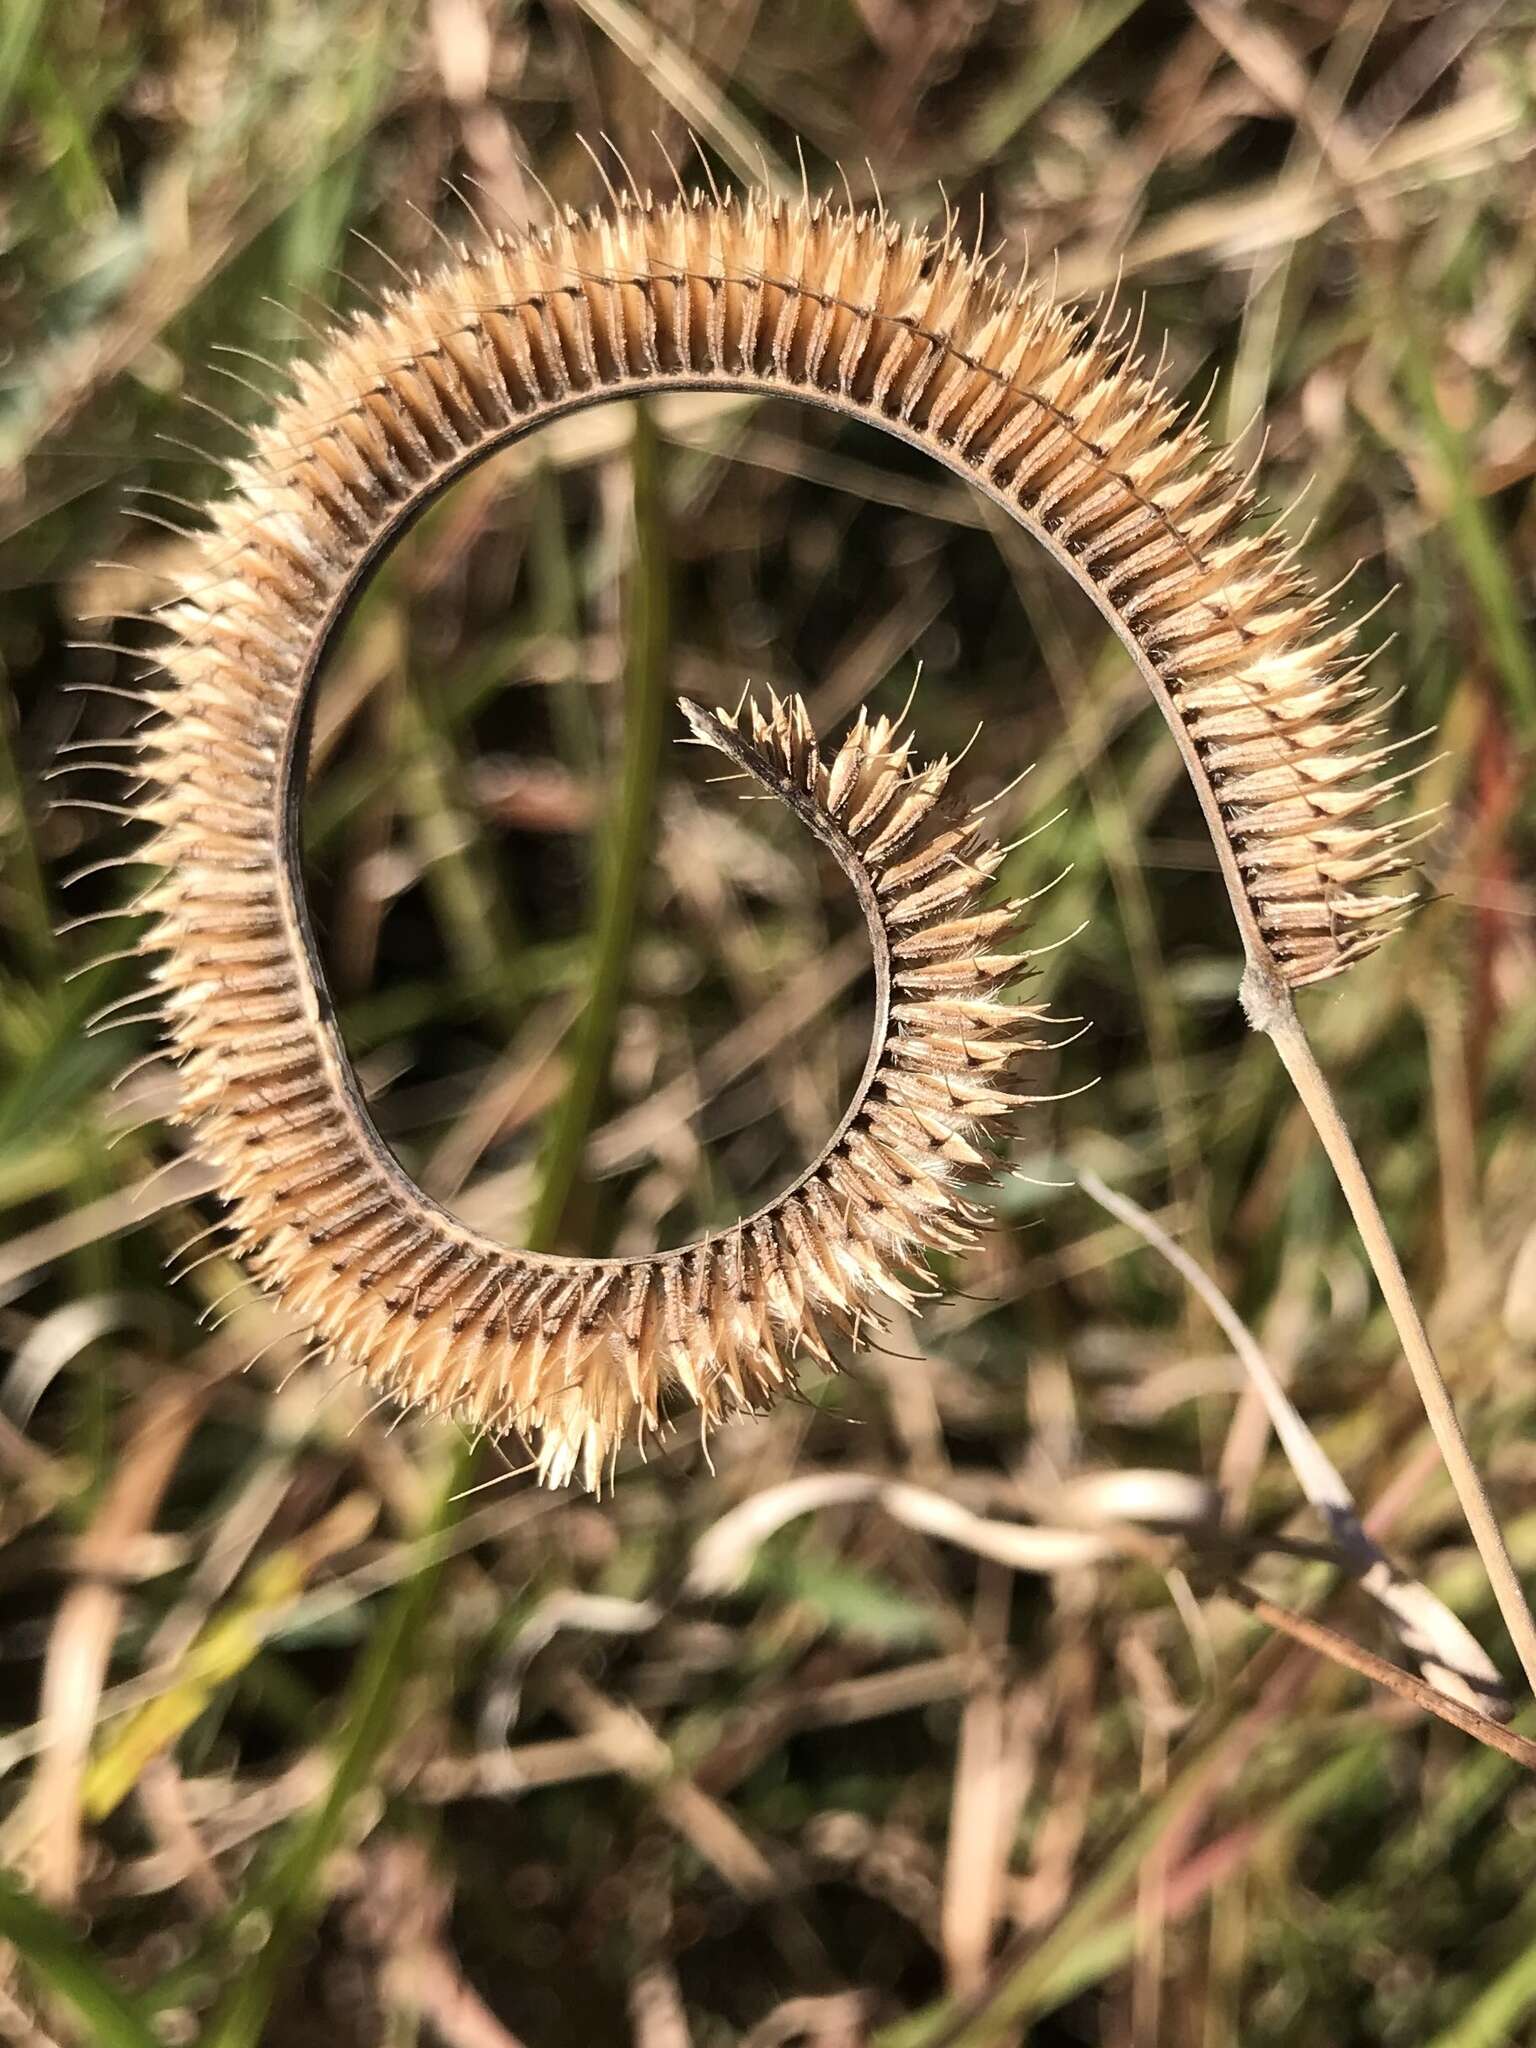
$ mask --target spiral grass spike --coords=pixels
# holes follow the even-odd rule
[[[1334,976],[1375,948],[1414,899],[1385,885],[1409,866],[1364,660],[1224,452],[1136,366],[1132,340],[1053,305],[1034,283],[939,237],[820,199],[717,193],[668,203],[621,193],[611,210],[495,237],[332,331],[238,464],[196,562],[149,618],[170,628],[160,724],[144,734],[153,930],[170,1034],[184,1068],[183,1116],[198,1123],[233,1203],[236,1242],[333,1344],[401,1395],[499,1427],[529,1424],[547,1477],[600,1476],[605,1448],[661,1412],[640,1357],[699,1390],[705,1416],[767,1396],[785,1373],[775,1344],[810,1324],[774,1227],[762,1247],[744,1224],[712,1250],[664,1261],[661,1292],[597,1267],[554,1283],[548,1265],[474,1238],[414,1189],[373,1132],[334,1026],[299,886],[294,832],[308,743],[307,705],[326,644],[376,559],[434,496],[479,461],[544,423],[606,400],[705,389],[791,396],[875,426],[926,452],[991,498],[1085,589],[1125,645],[1171,729],[1203,811],[1245,953],[1242,999],[1287,1066],[1347,1196],[1525,1672],[1536,1687],[1536,1627],[1368,1182],[1295,1011],[1293,991]],[[948,879],[912,884],[886,834],[922,830],[925,790],[948,770],[857,767],[846,740],[826,771],[827,825],[886,886],[903,918],[886,940],[919,1014],[906,1049],[926,1041],[933,1065],[900,1068],[898,1125],[939,1145],[957,1104],[978,1124],[1014,1106],[971,1067],[995,988],[987,945],[1017,921],[1014,907],[928,918]],[[858,1244],[837,1239],[819,1164],[804,1184],[798,1258],[817,1270],[815,1313],[856,1333],[874,1295],[902,1285],[880,1261],[914,1214],[962,1230],[967,1220],[884,1178],[850,1125],[844,1177],[880,1223]],[[938,1030],[929,1002],[940,995],[982,1005],[976,1028]],[[718,719],[717,742],[758,755],[754,738]],[[793,808],[809,791],[773,767]],[[721,1325],[695,1351],[698,1315]]]

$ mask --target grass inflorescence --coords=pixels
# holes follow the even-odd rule
[[[1040,997],[1094,1020],[1086,1039],[1033,1056],[1032,1093],[976,1243],[934,1255],[941,1295],[756,1420],[667,1436],[599,1502],[540,1494],[494,1453],[386,1406],[271,1305],[229,1258],[209,1177],[169,1120],[178,1086],[140,1000],[143,868],[127,826],[141,708],[172,596],[197,578],[198,516],[327,332],[524,227],[635,205],[606,130],[643,190],[767,184],[792,219],[802,186],[906,231],[956,265],[995,247],[1095,330],[1118,333],[1173,406],[1224,424],[1286,514],[1265,544],[1362,625],[1325,682],[1405,694],[1350,758],[1434,723],[1440,737],[1380,818],[1438,817],[1421,846],[1341,840],[1378,817],[1310,818],[1294,983],[1374,929],[1346,907],[1408,886],[1314,865],[1419,857],[1433,902],[1385,945],[1296,999],[1353,1126],[1515,1556],[1526,1567],[1533,1317],[1529,729],[1529,56],[1518,21],[1490,10],[1088,7],[693,10],[599,0],[557,12],[386,4],[144,13],[15,7],[0,32],[6,175],[0,766],[0,1559],[0,1858],[0,2033],[26,2039],[381,2039],[1065,2043],[1516,2042],[1536,2011],[1519,1707],[1500,1755],[1317,1655],[1328,1629],[1393,1662],[1515,1669],[1340,1203],[1272,1057],[1231,1003],[1243,963],[1209,814],[1103,618],[997,508],[889,436],[757,393],[661,393],[637,438],[625,404],[575,412],[458,480],[375,568],[319,678],[302,815],[304,882],[342,1046],[382,1141],[430,1197],[480,1238],[626,1261],[728,1230],[805,1172],[853,1099],[871,1040],[870,942],[846,875],[780,806],[709,788],[710,756],[662,745],[666,699],[802,698],[819,734],[912,706],[921,753],[951,756],[958,803],[993,802],[1003,898],[1028,898]],[[1267,1407],[1157,1235],[1183,1246],[1292,1405]],[[1282,957],[1294,870],[1219,835],[1272,889],[1262,945]],[[1083,1166],[1137,1198],[1147,1237],[1073,1185]],[[1303,1419],[1321,1458],[1295,1471],[1269,1434],[1273,1414]],[[129,775],[46,775],[109,754]]]

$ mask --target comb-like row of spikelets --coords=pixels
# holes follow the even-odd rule
[[[656,1428],[668,1389],[685,1390],[707,1423],[766,1404],[784,1385],[797,1352],[831,1364],[830,1336],[855,1343],[891,1300],[910,1307],[924,1252],[968,1247],[978,1220],[958,1185],[987,1171],[973,1138],[1016,1106],[1010,1078],[1036,1039],[1039,1012],[1000,1000],[1022,963],[996,947],[1018,929],[1019,905],[982,905],[1000,855],[943,799],[949,764],[913,767],[910,744],[886,720],[861,717],[825,764],[799,698],[737,718],[683,705],[695,733],[806,818],[853,880],[869,925],[877,976],[877,1027],[864,1077],[841,1126],[816,1164],[783,1196],[730,1230],[678,1251],[633,1260],[582,1260],[521,1253],[478,1236],[416,1192],[380,1146],[349,1088],[336,1045],[317,1028],[309,969],[296,970],[262,824],[270,765],[259,745],[210,767],[156,807],[162,831],[183,853],[159,890],[166,1014],[183,1053],[183,1100],[232,1200],[237,1249],[317,1336],[403,1402],[451,1414],[477,1430],[523,1432],[550,1484],[579,1473],[594,1485],[624,1437]]]
[[[546,1471],[595,1465],[625,1417],[652,1415],[655,1392],[585,1342],[616,1304],[579,1286],[525,1327],[484,1254],[482,1298],[464,1308],[465,1234],[440,1222],[371,1135],[330,1019],[296,880],[294,829],[307,697],[323,643],[373,559],[427,498],[481,455],[576,405],[673,388],[736,388],[795,394],[900,433],[974,481],[1049,545],[1091,591],[1135,655],[1177,733],[1212,825],[1251,964],[1294,987],[1328,977],[1370,948],[1405,903],[1367,886],[1403,865],[1391,828],[1373,820],[1376,725],[1345,633],[1332,630],[1277,539],[1255,529],[1242,480],[1134,369],[1128,352],[946,241],[897,230],[879,217],[750,197],[742,202],[632,203],[534,235],[498,239],[341,329],[256,437],[172,620],[163,721],[144,744],[161,881],[150,899],[170,1031],[185,1070],[185,1101],[234,1201],[239,1245],[322,1334],[388,1386],[489,1423],[543,1420]],[[665,1343],[675,1370],[696,1380],[705,1410],[762,1397],[778,1368],[747,1362],[745,1327],[791,1327],[752,1296],[780,1285],[766,1268],[741,1269],[727,1330],[675,1261]],[[712,1366],[677,1335],[686,1314],[724,1348]],[[493,1373],[486,1357],[492,1316],[517,1333]],[[540,1329],[554,1317],[560,1335],[546,1372]],[[625,1299],[642,1338],[654,1308]],[[576,1366],[592,1377],[589,1395],[570,1393]]]
[[[259,649],[289,671],[359,559],[413,502],[476,452],[575,403],[670,385],[758,386],[812,397],[905,434],[980,483],[1045,540],[1099,598],[1177,724],[1221,822],[1263,952],[1291,987],[1326,978],[1372,947],[1409,899],[1371,894],[1366,885],[1404,865],[1393,831],[1372,818],[1392,780],[1373,780],[1386,754],[1349,632],[1332,626],[1276,534],[1256,528],[1244,480],[1134,367],[1130,351],[948,242],[898,230],[874,216],[750,197],[739,204],[631,205],[481,249],[340,331],[326,356],[295,370],[297,391],[260,435],[208,555],[209,591],[185,608],[179,675]]]

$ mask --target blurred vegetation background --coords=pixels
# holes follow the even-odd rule
[[[0,2038],[18,2043],[768,2044],[1428,2044],[1536,2042],[1536,1798],[1516,1767],[1283,1642],[1201,1580],[1198,1556],[1125,1520],[1210,1499],[1256,1584],[1392,1655],[1380,1618],[1322,1552],[1315,1523],[1216,1327],[1162,1260],[1073,1184],[1085,1166],[1132,1194],[1218,1278],[1390,1546],[1503,1657],[1500,1628],[1336,1192],[1271,1054],[1237,1015],[1238,945],[1193,798],[1146,692],[1079,594],[957,483],[893,443],[800,407],[693,397],[587,413],[474,472],[385,562],[327,665],[306,831],[310,891],[348,1042],[390,1143],[429,1189],[508,1239],[538,1219],[570,1247],[642,1249],[727,1221],[783,1184],[829,1132],[865,1053],[865,961],[853,904],[789,819],[710,784],[670,699],[734,700],[746,680],[805,691],[823,727],[908,694],[925,751],[959,750],[978,800],[1037,764],[995,811],[1011,890],[1036,891],[1043,991],[1090,1028],[1049,1062],[983,1250],[945,1273],[945,1302],[773,1416],[700,1445],[687,1425],[602,1500],[545,1496],[487,1452],[466,1487],[450,1434],[393,1417],[297,1342],[219,1253],[178,1280],[165,1263],[215,1216],[154,1050],[130,923],[55,931],[134,896],[117,785],[65,777],[106,812],[53,807],[69,747],[131,734],[136,684],[182,521],[325,324],[488,223],[601,201],[615,144],[640,184],[807,180],[998,244],[1086,302],[1119,285],[1168,381],[1253,454],[1316,572],[1368,626],[1402,733],[1439,728],[1404,807],[1444,806],[1425,864],[1432,900],[1400,938],[1305,1008],[1368,1159],[1521,1563],[1536,1570],[1536,953],[1533,949],[1536,473],[1536,21],[1498,0],[548,0],[8,0],[0,29],[0,1857]],[[617,789],[640,863],[632,916],[615,912],[611,849]],[[1040,1529],[1009,1563],[975,1529]]]

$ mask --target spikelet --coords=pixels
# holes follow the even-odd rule
[[[234,808],[161,827],[186,833],[184,861],[160,889],[161,978],[170,1025],[182,1050],[183,1102],[232,1202],[235,1245],[254,1271],[330,1347],[403,1403],[451,1415],[475,1431],[525,1435],[547,1483],[598,1482],[619,1443],[660,1425],[669,1394],[684,1393],[709,1426],[736,1412],[763,1409],[789,1382],[797,1355],[833,1365],[833,1349],[880,1327],[883,1307],[916,1305],[927,1251],[967,1249],[982,1218],[960,1190],[988,1172],[977,1138],[1016,1109],[1018,1063],[1038,1045],[1042,1012],[1001,999],[1023,970],[1018,955],[998,949],[1019,930],[1020,905],[984,902],[1000,854],[946,797],[947,761],[919,766],[890,720],[861,715],[825,763],[802,701],[794,697],[732,715],[682,704],[694,733],[800,816],[847,873],[865,916],[876,969],[876,1025],[866,1069],[842,1122],[819,1158],[785,1194],[730,1229],[674,1252],[624,1261],[525,1254],[478,1236],[416,1190],[384,1150],[359,1101],[339,1045],[317,1019],[312,963],[294,964],[264,827]]]
[[[966,1123],[1007,1107],[970,1060],[989,1041],[992,968],[968,964],[1008,912],[942,913],[962,868],[948,863],[916,883],[858,810],[881,794],[841,750],[825,799],[852,843],[897,893],[901,1099],[843,1135],[842,1181],[886,1221],[846,1241],[834,1190],[813,1178],[794,1213],[795,1242],[744,1227],[716,1252],[661,1263],[662,1281],[516,1259],[465,1234],[424,1200],[373,1135],[331,1020],[298,886],[293,825],[307,742],[306,706],[323,645],[379,553],[432,495],[487,454],[540,424],[595,401],[689,388],[794,394],[897,434],[972,481],[1038,538],[1090,592],[1127,645],[1171,725],[1206,813],[1255,982],[1286,990],[1328,978],[1372,948],[1410,900],[1378,886],[1405,866],[1402,843],[1379,809],[1394,780],[1358,659],[1275,535],[1257,528],[1244,480],[1133,366],[1123,337],[1101,335],[957,245],[824,204],[695,198],[660,205],[640,199],[536,233],[500,237],[340,328],[254,439],[170,619],[162,722],[144,736],[157,977],[183,1074],[183,1105],[224,1178],[241,1249],[334,1346],[396,1391],[491,1428],[522,1421],[539,1437],[545,1474],[595,1473],[621,1431],[656,1415],[662,1379],[694,1387],[707,1416],[765,1399],[799,1330],[858,1327],[858,1275],[872,1286],[904,1216],[926,1230],[962,1226],[923,1177],[891,1187],[880,1165],[898,1130],[954,1153]],[[937,1028],[930,1004],[983,1006]]]

